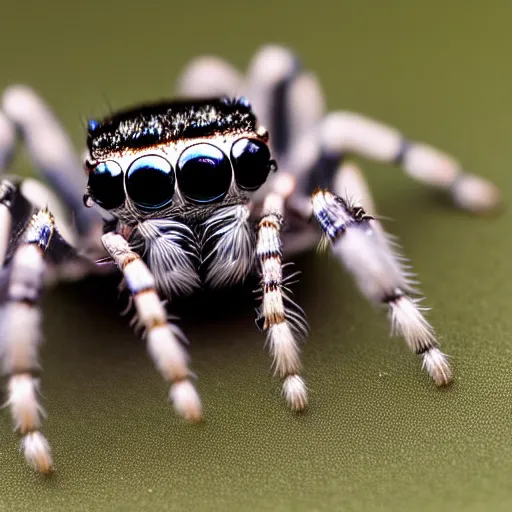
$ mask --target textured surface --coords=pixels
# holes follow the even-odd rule
[[[216,133],[237,132],[254,132],[256,123],[251,111],[247,106],[234,102],[211,99],[200,103],[196,99],[193,103],[185,102],[175,102],[150,104],[143,107],[137,106],[135,112],[131,109],[122,112],[98,122],[89,123],[88,146],[92,156],[97,159],[104,158],[110,153],[122,150],[126,148],[142,148],[178,140],[182,138],[203,137],[210,136]]]
[[[499,218],[475,219],[453,209],[444,201],[389,167],[364,163],[381,213],[395,219],[387,227],[399,236],[420,275],[444,349],[451,354],[457,380],[447,391],[437,391],[401,341],[389,340],[386,319],[364,302],[335,262],[308,254],[297,262],[304,273],[296,294],[308,313],[313,332],[303,354],[311,395],[311,408],[299,418],[286,411],[254,324],[250,291],[203,298],[180,306],[207,419],[203,426],[189,427],[175,417],[166,401],[166,390],[139,342],[119,317],[115,289],[104,294],[98,281],[60,287],[46,299],[46,342],[42,354],[45,369],[43,389],[50,415],[44,429],[53,443],[57,472],[51,480],[37,477],[23,464],[6,413],[0,415],[0,510],[21,511],[162,510],[436,510],[509,510],[512,506],[512,347],[511,212],[508,207]],[[262,41],[279,41],[294,46],[322,78],[330,107],[357,110],[401,127],[409,136],[426,140],[456,154],[473,169],[497,181],[511,203],[510,92],[512,88],[510,18],[512,7],[508,1],[471,2],[362,0],[358,2],[339,1],[334,12],[327,2],[260,2],[244,8],[240,2],[13,2],[2,6],[0,87],[16,81],[31,83],[53,104],[80,146],[85,140],[81,118],[106,114],[105,99],[115,108],[168,95],[178,72],[189,57],[206,51],[223,54],[241,66]],[[15,169],[27,173],[29,165],[20,157]]]

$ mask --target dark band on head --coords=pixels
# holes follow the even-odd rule
[[[256,128],[256,118],[247,102],[214,98],[216,99],[161,102],[118,112],[107,118],[89,124],[87,143],[92,159],[100,159],[113,152],[129,149],[139,149],[182,139],[212,136],[216,135],[254,132]]]

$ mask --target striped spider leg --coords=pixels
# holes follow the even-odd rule
[[[167,321],[167,313],[156,291],[155,280],[151,272],[139,254],[132,250],[129,243],[119,233],[109,232],[102,236],[102,241],[108,253],[125,277],[127,287],[132,295],[138,321],[144,329],[149,354],[165,380],[171,383],[169,397],[177,413],[189,421],[194,422],[199,421],[202,416],[202,411],[199,397],[190,379],[191,375],[188,366],[188,357],[183,345],[183,335],[180,330]]]
[[[410,297],[418,294],[410,267],[398,251],[397,244],[384,231],[380,223],[372,216],[367,214],[363,206],[365,197],[370,205],[371,199],[361,174],[355,165],[346,162],[340,170],[337,183],[341,185],[342,196],[326,190],[318,190],[313,195],[313,208],[314,214],[335,256],[354,277],[359,288],[368,299],[375,303],[387,305],[391,321],[392,333],[403,336],[410,350],[422,357],[423,366],[438,386],[448,385],[452,378],[452,372],[446,357],[440,350],[433,329],[421,312],[426,308],[419,306],[423,299]]]
[[[7,378],[7,401],[15,427],[21,437],[21,448],[28,462],[41,472],[49,472],[52,466],[49,444],[40,430],[44,411],[38,399],[39,385],[37,374],[39,370],[38,349],[42,336],[40,300],[45,270],[45,256],[56,230],[53,215],[47,210],[38,210],[31,217],[13,250],[10,260],[8,280],[5,302],[0,312],[0,359],[2,372]],[[2,208],[7,208],[10,213],[18,192],[10,181],[3,180],[0,185],[3,195],[1,199]],[[1,237],[10,236],[9,221],[2,225]]]
[[[410,140],[395,129],[356,113],[342,111],[326,112],[319,83],[313,74],[302,69],[296,56],[287,49],[275,46],[263,47],[249,66],[247,88],[255,93],[251,98],[260,121],[273,133],[273,143],[281,169],[287,169],[298,177],[298,191],[312,193],[316,187],[331,186],[334,175],[341,160],[350,154],[400,166],[410,178],[447,192],[458,207],[476,213],[484,213],[495,208],[501,198],[497,188],[487,180],[465,171],[456,159],[428,145]]]
[[[23,183],[4,179],[0,183],[0,206],[3,213],[0,228],[0,236],[6,250],[2,252],[4,286],[0,318],[0,365],[2,373],[7,379],[7,405],[10,410],[15,429],[21,435],[21,448],[27,461],[38,471],[46,473],[53,467],[49,444],[40,430],[45,413],[38,397],[40,367],[38,357],[39,346],[43,338],[42,329],[41,296],[48,276],[48,266],[56,263],[64,257],[77,260],[75,251],[58,229],[54,215],[46,208],[41,209],[24,195]],[[41,184],[37,191],[44,191]],[[47,199],[52,195],[47,190]],[[86,263],[77,261],[77,265]]]
[[[267,335],[267,344],[273,359],[274,372],[283,380],[283,394],[288,405],[294,410],[303,410],[307,404],[307,390],[305,382],[301,375],[300,344],[306,339],[308,327],[303,311],[291,299],[283,269],[283,247],[281,229],[286,221],[286,202],[294,187],[294,178],[286,173],[279,173],[279,178],[274,180],[272,176],[266,181],[272,185],[263,185],[253,198],[253,214],[258,211],[259,217],[257,233],[256,255],[261,281],[261,306],[259,310],[263,328]],[[232,97],[248,91],[242,76],[237,70],[221,59],[211,56],[195,58],[184,71],[178,83],[178,94],[199,99],[209,94],[226,95]],[[265,92],[256,86],[254,93]],[[266,130],[260,127],[260,133],[264,134]],[[273,133],[270,142],[275,138]],[[307,243],[311,243],[309,235]]]
[[[264,321],[264,328],[268,334],[268,343],[273,359],[276,374],[283,379],[283,394],[289,406],[295,410],[305,409],[307,402],[307,392],[304,379],[300,376],[301,366],[299,354],[299,342],[306,338],[308,329],[302,310],[290,299],[283,276],[281,229],[285,213],[285,201],[293,189],[293,177],[283,174],[274,183],[274,190],[268,193],[264,200],[258,230],[257,256],[259,261],[261,275],[262,301],[261,313]]]
[[[283,252],[289,255],[314,245],[318,239],[313,227],[305,221],[314,215],[334,254],[354,276],[360,289],[370,300],[387,305],[390,312],[392,332],[403,335],[412,351],[422,355],[424,367],[439,386],[451,381],[451,371],[445,357],[440,351],[432,328],[423,315],[418,298],[410,298],[417,292],[410,268],[399,253],[396,243],[373,216],[374,209],[370,194],[360,171],[344,158],[352,154],[400,166],[412,178],[447,192],[457,206],[474,213],[482,213],[494,209],[499,202],[500,195],[496,187],[482,178],[466,172],[454,158],[425,144],[410,141],[393,128],[358,114],[342,111],[325,113],[324,99],[317,79],[314,74],[302,68],[298,58],[286,48],[270,45],[262,48],[253,59],[245,77],[223,61],[214,57],[200,57],[187,67],[179,83],[180,90],[200,97],[211,84],[206,77],[214,77],[216,91],[231,94],[243,92],[250,98],[258,118],[269,130],[272,135],[270,142],[282,171],[294,177],[293,191],[286,201],[286,211],[295,219],[283,241]],[[275,184],[271,178],[254,199],[263,203],[265,195]]]
[[[301,69],[296,57],[284,48],[269,46],[256,55],[249,70],[249,89],[266,92],[253,95],[261,100],[254,107],[274,135],[274,145],[281,156],[281,168],[295,175],[296,186],[288,207],[300,212],[307,218],[310,213],[314,215],[336,258],[340,260],[353,276],[364,295],[374,302],[386,304],[389,309],[393,333],[402,335],[413,352],[422,355],[423,365],[437,385],[446,385],[451,381],[452,373],[445,356],[439,349],[433,329],[423,315],[420,299],[410,297],[417,293],[410,268],[399,253],[396,244],[384,231],[381,225],[371,214],[374,210],[370,194],[361,174],[353,164],[343,163],[346,155],[357,154],[371,159],[400,165],[409,176],[449,192],[457,206],[476,213],[484,212],[495,207],[500,198],[496,187],[483,179],[465,172],[454,159],[427,145],[409,141],[396,130],[357,114],[345,112],[324,113],[321,91],[314,75]],[[368,205],[369,213],[365,213],[364,204]]]
[[[94,268],[93,262],[77,253],[87,248],[93,251],[94,234],[101,230],[101,220],[97,213],[83,209],[79,183],[82,175],[81,166],[67,135],[48,108],[30,89],[22,86],[12,86],[3,93],[0,114],[0,174],[7,169],[13,159],[17,133],[21,136],[35,167],[48,182],[52,189],[34,179],[4,178],[0,180],[0,257],[2,272],[2,297],[0,309],[0,368],[7,381],[7,405],[10,410],[15,429],[21,437],[21,449],[27,461],[39,472],[48,473],[53,468],[49,443],[41,432],[42,420],[46,414],[39,400],[39,346],[43,338],[42,329],[41,297],[44,286],[54,277],[75,278],[83,276]]]

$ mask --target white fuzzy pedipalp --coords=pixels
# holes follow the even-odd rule
[[[197,263],[197,243],[193,233],[188,226],[169,219],[151,219],[138,224],[138,232],[142,238],[147,257],[148,265],[155,278],[156,285],[165,297],[182,294],[191,294],[195,288],[200,287],[200,282],[196,267]]]
[[[255,238],[253,229],[249,222],[250,211],[244,204],[220,209],[205,221],[204,226],[203,245],[208,246],[213,244],[213,248],[209,251],[204,260],[208,266],[206,281],[214,287],[230,285],[245,279],[254,266],[254,256]]]

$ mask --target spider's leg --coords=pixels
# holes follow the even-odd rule
[[[1,99],[0,110],[0,172],[3,170],[10,160],[3,155],[13,155],[14,139],[5,135],[9,129],[5,128],[7,121],[21,135],[34,166],[48,182],[59,197],[66,208],[67,223],[71,226],[75,226],[80,235],[88,235],[96,231],[102,220],[94,209],[83,208],[83,196],[86,186],[86,177],[79,159],[68,135],[46,103],[30,87],[15,85],[6,89]]]
[[[301,138],[291,153],[289,166],[298,177],[298,186],[304,195],[311,194],[316,187],[332,187],[331,182],[341,159],[347,154],[357,154],[378,161],[400,165],[410,177],[427,184],[447,191],[457,206],[475,213],[486,212],[496,207],[500,199],[500,193],[494,185],[482,178],[464,171],[458,162],[450,156],[430,146],[408,140],[398,131],[390,127],[357,114],[342,111],[329,113],[315,130]]]
[[[261,312],[264,328],[267,332],[267,339],[271,353],[273,357],[276,374],[283,379],[283,394],[290,407],[295,410],[303,410],[307,404],[307,391],[304,379],[300,376],[301,366],[299,351],[299,342],[307,335],[307,324],[304,318],[302,310],[292,302],[287,293],[285,281],[283,277],[282,248],[280,233],[284,212],[284,196],[272,191],[265,199],[261,218],[258,229],[257,256],[259,262],[261,275],[262,303]]]
[[[323,115],[325,106],[321,88],[315,75],[303,69],[297,56],[287,48],[275,45],[268,45],[261,48],[251,61],[247,75],[246,93],[261,124],[269,130],[271,147],[280,165],[286,165],[286,155],[299,136],[313,128]]]
[[[359,166],[354,162],[350,160],[346,160],[341,163],[334,177],[332,184],[332,190],[339,196],[351,203],[362,206],[366,214],[373,217],[377,216],[376,207],[369,187]],[[382,227],[381,223],[375,220],[374,226]]]
[[[38,347],[42,339],[40,300],[46,266],[45,258],[53,238],[60,237],[56,230],[52,214],[47,210],[40,210],[32,215],[25,229],[18,239],[7,269],[8,275],[5,301],[0,312],[0,359],[3,373],[8,377],[8,403],[15,427],[21,436],[21,447],[28,462],[39,472],[46,473],[52,469],[52,461],[48,442],[40,431],[42,419],[45,413],[38,399],[39,380],[35,375],[39,370]]]
[[[11,234],[13,222],[13,212],[12,212],[14,200],[17,193],[16,185],[9,180],[3,178],[0,182],[0,268],[3,267],[7,256],[11,239]]]
[[[7,167],[14,155],[16,140],[16,130],[14,124],[8,119],[4,113],[0,110],[0,172],[7,168]]]
[[[148,351],[157,368],[165,379],[171,383],[169,396],[177,413],[192,422],[199,421],[202,416],[202,411],[199,397],[191,381],[191,373],[188,367],[188,356],[182,345],[183,336],[177,327],[168,323],[166,311],[159,298],[155,288],[155,281],[151,272],[138,254],[131,250],[127,241],[119,234],[110,232],[103,235],[102,240],[106,250],[125,277],[127,286],[132,295],[139,323],[145,329]]]
[[[194,59],[187,64],[180,77],[177,84],[177,93],[181,96],[192,98],[209,98],[217,96],[222,96],[235,97],[241,94],[242,84],[242,76],[234,67],[222,59],[214,56],[203,56]]]
[[[421,298],[411,298],[419,293],[414,286],[417,282],[412,280],[413,276],[403,257],[398,253],[396,243],[386,234],[378,221],[367,214],[363,209],[362,202],[372,208],[371,197],[362,175],[355,166],[346,164],[342,169],[337,182],[344,190],[348,199],[344,199],[327,190],[318,190],[313,195],[313,212],[332,249],[333,255],[342,262],[355,279],[358,286],[364,295],[374,303],[386,304],[389,309],[392,328],[392,332],[403,336],[411,350],[422,357],[424,367],[438,386],[448,385],[452,377],[451,370],[445,355],[441,352],[432,327],[421,313],[425,308],[420,307]],[[362,198],[361,202],[356,199]]]

